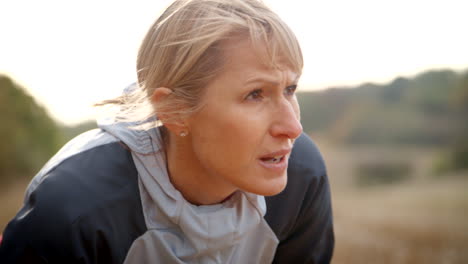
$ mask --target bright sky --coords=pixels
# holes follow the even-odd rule
[[[73,124],[93,117],[93,109],[91,105],[95,102],[117,96],[125,86],[135,80],[135,59],[140,42],[149,27],[170,0],[96,1],[91,0],[73,1],[47,0],[40,1],[28,0],[11,0],[2,2],[0,20],[0,72],[10,75],[28,90],[49,112],[56,119],[67,124]],[[295,32],[301,43],[305,59],[305,65],[300,89],[321,89],[329,86],[344,85],[353,85],[369,81],[381,83],[389,81],[398,76],[411,76],[425,70],[435,68],[468,69],[468,1],[464,0],[309,0],[264,0],[286,21]]]

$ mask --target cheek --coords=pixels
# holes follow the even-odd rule
[[[265,118],[251,113],[247,114],[234,108],[231,112],[224,109],[222,113],[213,111],[199,119],[193,141],[194,151],[205,168],[211,168],[217,170],[223,170],[224,172],[242,170],[251,165],[259,153],[262,140],[262,136],[265,132],[262,126],[261,120]]]
[[[238,161],[246,156],[250,152],[249,147],[252,144],[248,126],[240,119],[238,115],[232,115],[228,113],[221,114],[216,114],[212,114],[207,116],[195,126],[196,128],[193,140],[194,149],[197,155],[202,158],[209,158],[217,162],[224,164],[227,162],[233,162]]]
[[[297,119],[300,120],[301,118],[300,111],[300,107],[296,97],[294,97],[294,100],[292,102],[292,106],[296,115]]]

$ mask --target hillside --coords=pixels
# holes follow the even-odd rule
[[[68,127],[60,125],[50,117],[46,110],[35,101],[33,97],[26,93],[23,88],[8,77],[0,75],[0,118],[1,122],[0,131],[0,175],[0,184],[7,184],[15,180],[32,177],[57,150],[67,141],[72,137],[94,125],[88,123],[75,127]]]
[[[387,85],[378,85],[369,83],[354,87],[331,88],[323,91],[299,93],[298,98],[301,108],[302,123],[306,132],[322,135],[335,142],[350,144],[401,144],[424,145],[449,145],[459,141],[466,136],[468,125],[468,71],[459,73],[448,70],[424,72],[413,78],[397,78]]]
[[[33,98],[24,91],[24,89],[7,77],[0,75],[0,119],[2,123],[0,127],[0,167],[0,175],[3,182],[12,180],[20,175],[30,175],[38,169],[58,148],[61,142],[60,131],[54,120],[51,119],[43,107],[37,104]]]

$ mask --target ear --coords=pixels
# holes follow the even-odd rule
[[[155,89],[151,97],[151,101],[156,107],[158,114],[158,119],[163,123],[166,128],[177,135],[182,131],[186,130],[186,127],[183,121],[177,114],[171,113],[164,113],[164,109],[159,108],[158,105],[165,105],[169,99],[168,97],[174,92],[170,89],[165,87],[160,87]]]

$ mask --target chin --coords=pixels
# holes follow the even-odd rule
[[[275,179],[273,179],[263,180],[266,182],[259,182],[254,185],[256,186],[252,186],[251,190],[247,190],[248,192],[264,196],[273,196],[278,194],[282,192],[285,188],[287,184],[287,175],[284,175]]]

